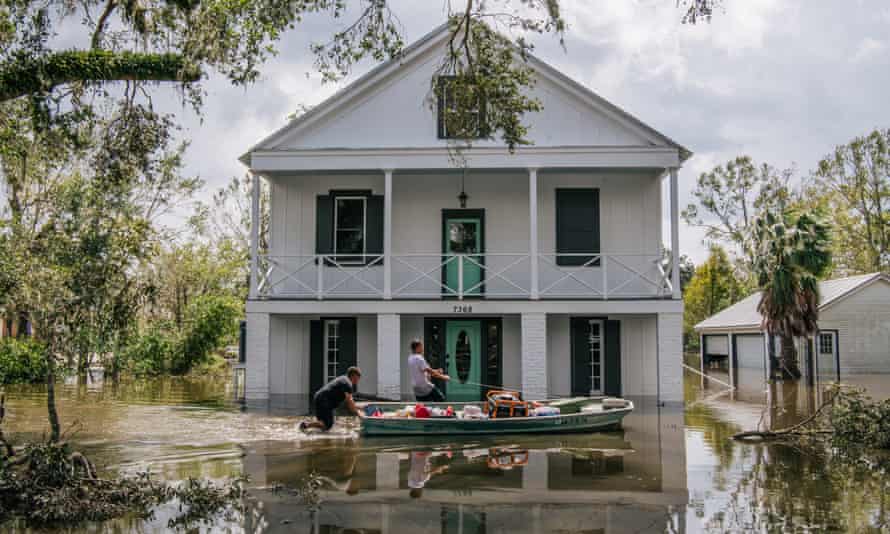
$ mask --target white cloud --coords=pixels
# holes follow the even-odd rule
[[[853,55],[853,61],[858,63],[867,61],[884,53],[887,48],[887,42],[872,38],[873,37],[866,37],[859,42]]]

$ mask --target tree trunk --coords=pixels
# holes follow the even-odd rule
[[[793,336],[784,333],[780,334],[781,346],[781,351],[778,360],[779,366],[782,372],[784,378],[800,379],[802,375],[798,365],[796,349]]]
[[[60,425],[55,403],[54,379],[55,365],[55,357],[52,349],[48,347],[46,356],[47,360],[47,373],[46,377],[47,397],[47,403],[48,417],[51,429],[51,434],[50,438],[51,442],[58,442],[60,438]]]

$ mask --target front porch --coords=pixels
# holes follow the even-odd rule
[[[296,400],[300,408],[308,408],[311,395],[323,382],[345,371],[349,365],[357,365],[364,370],[359,392],[390,399],[412,399],[413,395],[406,366],[409,343],[416,338],[425,342],[427,360],[435,367],[441,367],[453,378],[445,387],[449,401],[478,400],[490,386],[521,390],[528,399],[578,395],[608,395],[656,398],[662,402],[682,401],[681,338],[681,312],[667,308],[662,312],[621,313],[619,308],[608,314],[592,308],[558,309],[539,311],[508,312],[476,305],[462,313],[362,313],[363,309],[331,309],[331,313],[269,313],[289,302],[271,302],[248,309],[246,398],[291,404]],[[425,307],[435,303],[417,303]]]
[[[578,168],[415,169],[372,171],[330,170],[264,174],[271,190],[268,251],[251,250],[251,300],[331,300],[342,299],[391,300],[505,299],[513,300],[584,299],[611,300],[634,299],[679,299],[678,265],[664,258],[662,239],[663,178],[670,177],[671,247],[678,247],[677,168]],[[254,191],[259,191],[260,176],[256,174]]]

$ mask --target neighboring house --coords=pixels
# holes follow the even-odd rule
[[[22,337],[30,337],[32,334],[32,327],[27,315],[23,313],[16,316],[16,314],[7,313],[0,309],[0,338],[11,337],[17,338]]]
[[[538,76],[534,91],[545,111],[528,116],[533,144],[511,154],[496,141],[481,140],[465,152],[466,170],[456,168],[447,135],[428,100],[435,67],[444,52],[449,30],[443,26],[408,48],[399,60],[385,63],[251,148],[241,159],[254,174],[254,222],[261,178],[271,189],[271,217],[268,254],[252,249],[251,289],[247,304],[246,397],[250,400],[309,394],[354,363],[363,368],[361,391],[389,399],[412,395],[405,364],[411,339],[425,340],[428,361],[454,377],[445,391],[450,400],[480,399],[486,384],[520,389],[530,398],[576,394],[648,396],[664,401],[682,401],[682,312],[678,267],[662,268],[662,221],[671,219],[672,250],[678,250],[677,171],[690,152],[537,59],[529,59]],[[664,182],[670,183],[670,214],[662,213]]]
[[[800,366],[809,382],[850,381],[866,384],[870,375],[890,374],[890,277],[880,273],[875,273],[820,282],[819,331],[812,339],[798,341]],[[703,369],[715,362],[733,372],[729,374],[731,383],[738,386],[761,385],[768,375],[769,358],[767,337],[761,328],[761,317],[757,310],[760,293],[756,293],[696,325],[695,329],[701,336]]]

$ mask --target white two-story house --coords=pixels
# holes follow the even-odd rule
[[[537,76],[533,90],[544,110],[527,117],[533,144],[511,153],[497,141],[482,140],[463,153],[465,164],[456,165],[445,129],[429,91],[449,33],[444,25],[406,49],[400,60],[384,63],[253,147],[241,158],[254,175],[254,224],[246,339],[246,395],[247,399],[304,398],[352,364],[362,367],[361,392],[392,399],[412,395],[405,364],[412,339],[424,340],[430,365],[444,368],[453,379],[443,386],[448,400],[478,400],[491,385],[521,389],[528,398],[583,394],[649,397],[664,402],[682,400],[682,310],[678,265],[662,266],[663,189],[670,191],[671,250],[678,251],[677,174],[689,151],[536,58],[529,60]],[[266,180],[270,189],[269,251],[257,251],[259,180]]]

